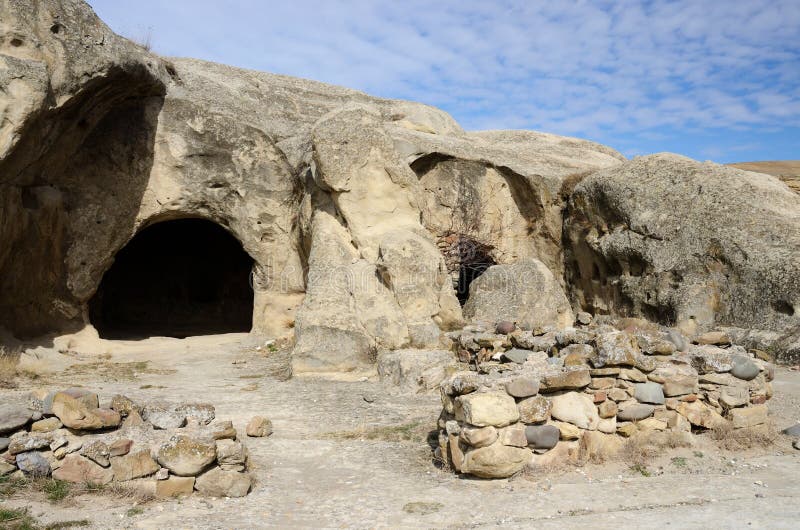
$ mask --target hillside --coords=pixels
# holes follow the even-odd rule
[[[729,165],[741,169],[774,175],[780,178],[790,186],[795,192],[800,193],[800,160],[787,160],[785,161],[772,161],[750,162],[745,162],[730,164]]]

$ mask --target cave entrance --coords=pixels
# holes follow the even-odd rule
[[[234,237],[219,225],[205,219],[181,219],[162,222],[143,229],[115,256],[114,264],[105,274],[96,293],[89,303],[90,320],[103,338],[128,339],[155,336],[182,337],[235,332],[249,332],[252,326],[253,294],[250,279],[253,261]]]
[[[451,276],[458,300],[462,306],[466,303],[469,297],[469,289],[472,282],[480,276],[490,267],[496,264],[492,256],[493,246],[482,243],[467,235],[458,233],[449,233],[439,238],[439,248],[443,252],[448,270]]]

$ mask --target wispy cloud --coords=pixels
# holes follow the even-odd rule
[[[378,95],[421,101],[447,109],[467,128],[530,128],[605,140],[631,152],[645,152],[659,134],[668,142],[708,129],[738,131],[735,144],[766,131],[791,131],[797,148],[800,128],[800,3],[796,0],[654,1],[470,1],[380,0],[263,2],[252,0],[221,2],[206,0],[140,0],[134,4],[115,0],[95,0],[90,2],[108,23],[123,34],[138,35],[152,27],[154,48],[164,54],[191,56],[345,85]],[[701,154],[702,145],[689,154]]]

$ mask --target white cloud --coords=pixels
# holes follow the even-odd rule
[[[423,101],[449,110],[468,128],[526,127],[568,134],[598,136],[649,132],[657,134],[660,128],[727,127],[748,130],[800,127],[800,2],[793,0],[664,1],[487,1],[360,0],[344,1],[298,0],[266,3],[253,0],[221,3],[209,0],[177,1],[142,0],[134,4],[108,0],[91,2],[116,30],[132,33],[153,25],[153,43],[159,52],[188,55],[349,86],[378,95]]]

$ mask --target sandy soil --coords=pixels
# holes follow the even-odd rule
[[[231,419],[241,433],[248,418],[258,413],[272,418],[276,432],[269,438],[247,440],[258,482],[253,492],[244,499],[214,499],[197,496],[179,501],[152,501],[131,512],[132,500],[93,495],[71,497],[54,505],[38,495],[17,496],[3,501],[5,507],[26,507],[43,523],[87,519],[97,528],[258,528],[262,527],[391,528],[554,528],[590,526],[594,529],[626,527],[727,528],[796,528],[800,517],[800,451],[792,450],[788,437],[780,436],[772,447],[732,453],[718,450],[710,439],[700,439],[697,447],[674,450],[649,462],[645,475],[624,461],[570,468],[541,475],[530,473],[509,480],[489,481],[461,478],[432,466],[426,434],[434,428],[440,405],[437,394],[403,395],[370,377],[350,381],[307,378],[284,379],[287,355],[256,348],[260,339],[245,335],[224,335],[189,339],[151,339],[135,343],[112,342],[109,356],[73,356],[76,366],[60,373],[41,376],[30,383],[53,389],[77,384],[96,389],[105,401],[118,392],[140,401],[157,398],[212,402],[220,419]],[[800,421],[800,373],[780,368],[774,383],[775,397],[770,403],[775,424],[779,429]],[[0,390],[1,400],[24,400],[25,388]]]

